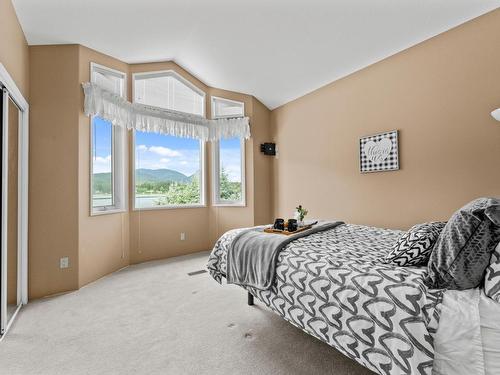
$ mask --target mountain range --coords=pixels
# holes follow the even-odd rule
[[[171,182],[188,183],[193,176],[187,176],[177,171],[169,169],[147,169],[141,168],[136,170],[135,180],[137,185],[148,182],[153,183]],[[109,185],[111,178],[111,173],[107,172],[108,173],[98,173],[94,174],[93,178],[94,184]]]
[[[147,169],[141,168],[136,170],[135,178],[136,184],[141,184],[147,182],[176,182],[185,183],[190,182],[191,176],[187,176],[177,171],[169,169]]]

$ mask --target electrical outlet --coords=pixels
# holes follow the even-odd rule
[[[69,266],[69,258],[67,257],[63,257],[61,258],[60,259],[60,269],[68,268]]]
[[[180,235],[180,240],[183,241],[186,239],[186,236],[184,232],[181,232]]]

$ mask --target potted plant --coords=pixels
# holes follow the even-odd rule
[[[296,208],[296,210],[294,216],[298,223],[298,226],[303,226],[304,224],[304,219],[308,213],[308,210],[307,210],[300,205]]]

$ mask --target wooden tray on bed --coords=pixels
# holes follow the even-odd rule
[[[286,235],[290,235],[298,233],[308,229],[312,228],[312,225],[304,225],[306,226],[299,227],[296,231],[290,232],[287,230],[278,230],[271,227],[267,228],[264,229],[264,232],[269,233]]]

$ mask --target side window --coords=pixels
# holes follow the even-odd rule
[[[126,209],[126,131],[120,127],[114,126],[108,121],[95,115],[91,120],[91,200],[90,205],[92,214],[110,213]],[[91,81],[107,90],[126,98],[126,74],[91,62]]]
[[[212,143],[213,157],[212,156],[213,164],[212,168],[213,172],[213,197],[214,205],[235,206],[243,206],[246,204],[245,187],[245,143],[244,139],[234,139],[224,139]],[[212,97],[212,118],[231,118],[244,116],[244,103],[222,98]]]
[[[93,117],[92,120],[92,172],[92,208],[98,210],[105,207],[114,207],[114,195],[113,182],[114,178],[113,167],[113,127],[111,123],[98,117]]]

